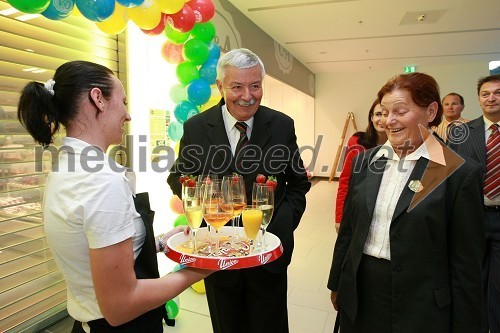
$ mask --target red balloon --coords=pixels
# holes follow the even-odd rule
[[[178,30],[182,32],[187,32],[191,30],[194,26],[196,22],[196,18],[194,13],[190,6],[189,7],[186,3],[181,10],[174,14],[167,15],[167,21],[169,25],[173,28]]]
[[[162,13],[162,16],[158,25],[154,28],[149,30],[143,29],[141,29],[141,31],[148,35],[158,35],[162,33],[163,33],[164,30],[167,22],[166,19],[166,14]]]
[[[214,4],[212,0],[192,0],[186,3],[188,4],[186,5],[190,6],[194,13],[196,18],[196,22],[206,22],[213,18],[215,14],[215,8]]]
[[[184,61],[183,54],[182,56],[183,45],[181,44],[176,44],[169,41],[165,41],[167,42],[164,42],[161,48],[162,56],[166,61],[172,64],[179,64],[179,63]]]

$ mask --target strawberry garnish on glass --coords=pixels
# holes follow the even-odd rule
[[[266,176],[265,176],[262,174],[258,174],[256,178],[256,183],[263,184],[267,183],[266,182]]]
[[[275,177],[273,176],[269,176],[266,182],[266,186],[270,189],[275,190],[277,186],[277,181]]]

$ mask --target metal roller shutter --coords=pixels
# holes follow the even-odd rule
[[[36,167],[34,156],[34,142],[17,120],[17,105],[20,92],[26,83],[33,80],[44,82],[53,77],[55,69],[64,62],[71,60],[86,60],[103,64],[116,72],[122,81],[126,84],[125,39],[124,33],[118,36],[109,36],[99,31],[94,23],[80,16],[72,16],[60,21],[52,21],[41,16],[25,21],[18,20],[23,13],[10,13],[5,11],[13,8],[4,0],[0,0],[0,332],[36,331],[39,326],[56,320],[66,313],[66,285],[48,249],[43,228],[41,205],[46,175],[50,168],[49,157]],[[64,135],[64,129],[58,139]]]

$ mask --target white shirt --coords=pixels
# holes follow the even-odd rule
[[[488,139],[492,132],[490,128],[494,123],[490,120],[483,116],[483,118],[485,125],[485,144],[487,143]],[[500,195],[499,195],[492,199],[487,198],[489,197],[484,196],[484,204],[488,206],[496,206],[500,205]],[[495,123],[500,125],[500,122]]]
[[[52,171],[47,178],[43,205],[46,237],[53,256],[67,283],[67,306],[69,314],[74,318],[82,322],[103,318],[96,299],[90,268],[89,249],[103,248],[115,244],[132,237],[134,241],[134,259],[139,255],[145,236],[145,229],[140,215],[136,212],[131,191],[124,175],[125,169],[97,148],[77,139],[66,137],[62,142],[60,152]],[[62,151],[64,146],[68,152]]]
[[[222,114],[225,126],[226,131],[231,147],[232,154],[234,155],[236,147],[240,137],[240,132],[234,125],[239,121],[231,115],[227,109],[225,103],[222,107]],[[249,141],[251,136],[254,121],[254,117],[252,117],[244,122],[247,124],[247,137]]]
[[[429,135],[425,142],[413,152],[401,160],[388,141],[382,146],[370,162],[371,163],[383,157],[387,158],[387,164],[381,182],[368,235],[364,247],[363,253],[378,258],[390,260],[390,239],[389,235],[391,223],[397,203],[419,158],[424,158],[445,165],[444,154],[443,156],[442,148],[433,135]]]

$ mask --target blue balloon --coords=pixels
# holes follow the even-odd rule
[[[76,0],[76,5],[79,10],[83,16],[90,20],[95,22],[99,22],[104,21],[112,15],[115,9],[115,0]]]
[[[187,100],[185,100],[180,102],[175,106],[174,111],[174,115],[177,120],[179,123],[183,123],[188,119],[193,116],[199,113],[199,110],[196,105],[191,102]]]
[[[209,54],[208,58],[209,60],[214,59],[216,60],[220,58],[220,48],[217,43],[216,43],[212,41],[208,44]]]
[[[217,70],[217,64],[218,60],[216,59],[209,59],[201,66],[199,70],[200,76],[203,79],[210,85],[211,85],[215,84],[217,75],[216,68]]]
[[[210,85],[206,80],[202,79],[196,79],[191,82],[186,88],[188,100],[196,105],[202,105],[206,103],[210,99],[211,95],[211,89]]]
[[[123,6],[131,8],[134,7],[141,5],[144,1],[145,0],[116,0],[117,2]]]
[[[183,125],[180,123],[176,121],[172,122],[171,122],[167,129],[167,133],[171,140],[174,141],[178,141],[182,138],[183,132]]]
[[[46,10],[41,13],[44,17],[53,20],[59,20],[68,17],[71,13],[73,9],[75,4],[75,0],[52,0]]]

